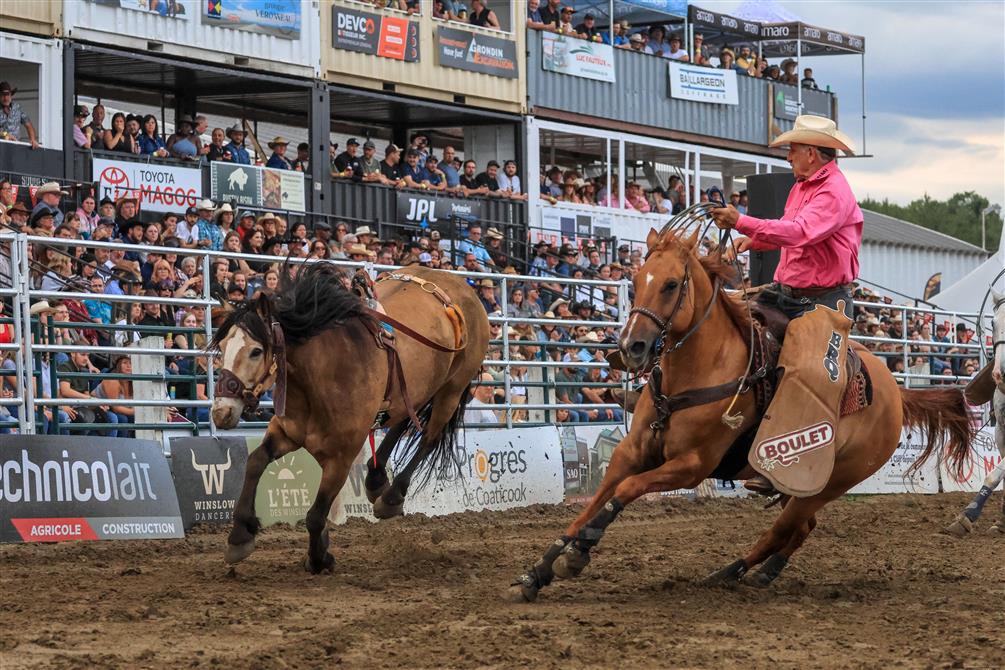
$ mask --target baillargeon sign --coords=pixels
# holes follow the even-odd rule
[[[739,105],[736,72],[732,70],[722,70],[670,61],[668,67],[670,82],[670,94],[672,98],[697,102]]]

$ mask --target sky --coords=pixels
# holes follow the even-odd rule
[[[941,200],[957,192],[972,190],[1005,207],[1005,2],[964,0],[923,2],[883,0],[783,0],[777,4],[811,24],[865,37],[866,152],[874,157],[846,159],[840,163],[859,199],[869,197],[903,204],[927,194]],[[855,54],[806,59],[820,88],[829,84],[838,97],[841,129],[851,135],[862,150],[861,58]],[[693,4],[726,14],[743,4],[738,0],[693,0]]]

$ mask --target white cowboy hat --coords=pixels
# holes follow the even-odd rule
[[[847,155],[854,155],[854,142],[849,136],[838,130],[834,121],[823,117],[808,115],[801,115],[796,118],[793,129],[785,132],[778,136],[769,146],[774,147],[795,143],[813,146],[830,148],[843,151]]]
[[[351,244],[345,251],[346,255],[352,256],[353,255],[369,255],[369,251],[364,245],[360,244]]]
[[[67,191],[62,190],[59,183],[54,181],[52,181],[44,184],[37,189],[36,195],[40,196],[44,194],[51,193],[63,195],[68,195]]]
[[[204,199],[197,204],[196,209],[199,210],[205,210],[214,211],[216,208],[215,204],[209,199]]]
[[[497,229],[493,227],[489,227],[486,233],[486,237],[492,239],[500,239],[500,240],[504,239],[504,235]]]
[[[225,213],[233,213],[234,211],[229,203],[225,203],[218,208],[213,216],[217,218],[222,214]]]
[[[375,234],[367,225],[363,225],[356,229],[355,234],[357,238],[364,235],[369,235],[374,236]]]

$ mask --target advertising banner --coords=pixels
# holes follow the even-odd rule
[[[242,487],[248,456],[247,441],[242,438],[179,437],[170,439],[171,467],[185,530],[197,523],[229,524]]]
[[[214,201],[235,203],[240,206],[303,212],[306,204],[304,178],[300,172],[221,162],[212,162],[210,167],[211,197]]]
[[[541,32],[542,42],[542,69],[554,72],[613,83],[616,79],[614,63],[614,50],[613,46],[546,32]]]
[[[52,542],[76,540],[183,538],[185,533],[167,461],[158,443],[153,441],[80,436],[0,436],[0,542]]]
[[[908,470],[924,449],[926,438],[925,434],[918,431],[903,431],[896,450],[890,459],[873,475],[850,490],[850,494],[928,493],[939,493],[939,479],[935,459],[931,459],[917,472],[908,477]]]
[[[722,70],[692,65],[669,60],[668,67],[670,82],[670,94],[671,98],[707,103],[738,105],[738,90],[735,70]]]
[[[632,220],[619,218],[616,224],[611,215],[603,212],[596,213],[587,210],[581,211],[556,207],[543,207],[541,211],[541,229],[556,234],[550,237],[545,233],[547,241],[560,244],[566,242],[598,241],[608,239],[613,236],[626,239],[644,239],[650,228],[655,224],[647,219],[642,220],[636,225],[625,225]]]
[[[420,60],[419,39],[418,35],[419,23],[408,19],[358,11],[335,5],[332,11],[332,36],[334,48],[364,53],[407,62],[416,62]]]
[[[518,78],[516,46],[514,41],[441,26],[437,32],[437,44],[440,66],[450,67],[508,78]]]
[[[800,113],[830,118],[831,113],[829,96],[818,94],[811,94],[807,91],[803,91],[803,112],[799,111],[798,93],[795,87],[785,86],[777,84],[767,90],[773,89],[774,100],[773,111],[774,118],[779,119],[794,120]]]
[[[131,161],[119,161],[94,158],[92,162],[92,180],[98,184],[97,200],[108,197],[114,200],[127,195],[137,197],[140,202],[140,210],[155,212],[182,212],[190,206],[194,206],[202,196],[202,175],[198,168],[180,167]]]
[[[85,0],[88,2],[99,5],[115,7],[154,14],[163,18],[178,19],[187,19],[191,17],[194,5],[205,0]]]
[[[437,229],[446,236],[453,236],[453,224],[455,219],[470,222],[479,221],[483,214],[483,204],[481,200],[465,198],[444,194],[425,193],[411,190],[397,192],[396,210],[398,223],[421,226],[422,228]]]
[[[300,39],[302,7],[301,0],[203,0],[204,11],[202,15],[202,24],[264,34],[280,38],[293,40]]]
[[[283,522],[292,525],[304,519],[313,503],[320,485],[322,471],[314,457],[304,449],[299,449],[269,464],[259,482],[256,494],[255,510],[264,527]],[[246,438],[248,452],[253,451],[261,443],[261,436]],[[243,467],[240,476],[243,481],[244,471]]]
[[[432,482],[422,490],[411,490],[405,499],[404,512],[408,514],[420,513],[432,516],[466,511],[501,510],[537,504],[556,504],[562,502],[564,493],[562,454],[557,427],[552,426],[500,430],[465,430],[458,437],[458,456],[462,464],[462,478],[454,476],[442,481]],[[328,519],[333,523],[344,523],[350,516],[375,520],[363,487],[370,451],[367,445],[360,452],[345,486],[333,505]]]
[[[943,492],[976,492],[981,488],[983,481],[987,476],[1002,460],[1002,456],[995,443],[994,428],[984,428],[976,437],[971,446],[970,458],[964,466],[963,476],[959,476],[943,463],[940,467]],[[1004,484],[1000,484],[998,488],[1002,488]]]

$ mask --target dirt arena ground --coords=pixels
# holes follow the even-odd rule
[[[936,533],[965,503],[969,495],[903,496],[845,499],[826,509],[814,534],[771,590],[705,588],[699,580],[736,557],[775,515],[752,501],[668,499],[631,506],[609,531],[586,574],[576,582],[558,582],[533,604],[511,605],[499,597],[505,586],[555,538],[572,513],[568,508],[538,508],[431,519],[413,517],[374,525],[359,520],[334,531],[335,574],[311,577],[300,568],[307,536],[301,529],[267,529],[260,537],[257,552],[230,575],[221,558],[226,535],[218,531],[197,533],[184,541],[0,546],[2,605],[0,612],[0,666],[6,668],[483,668],[731,668],[1004,668],[1005,539],[978,534],[960,541]],[[999,510],[999,493],[985,515]]]

